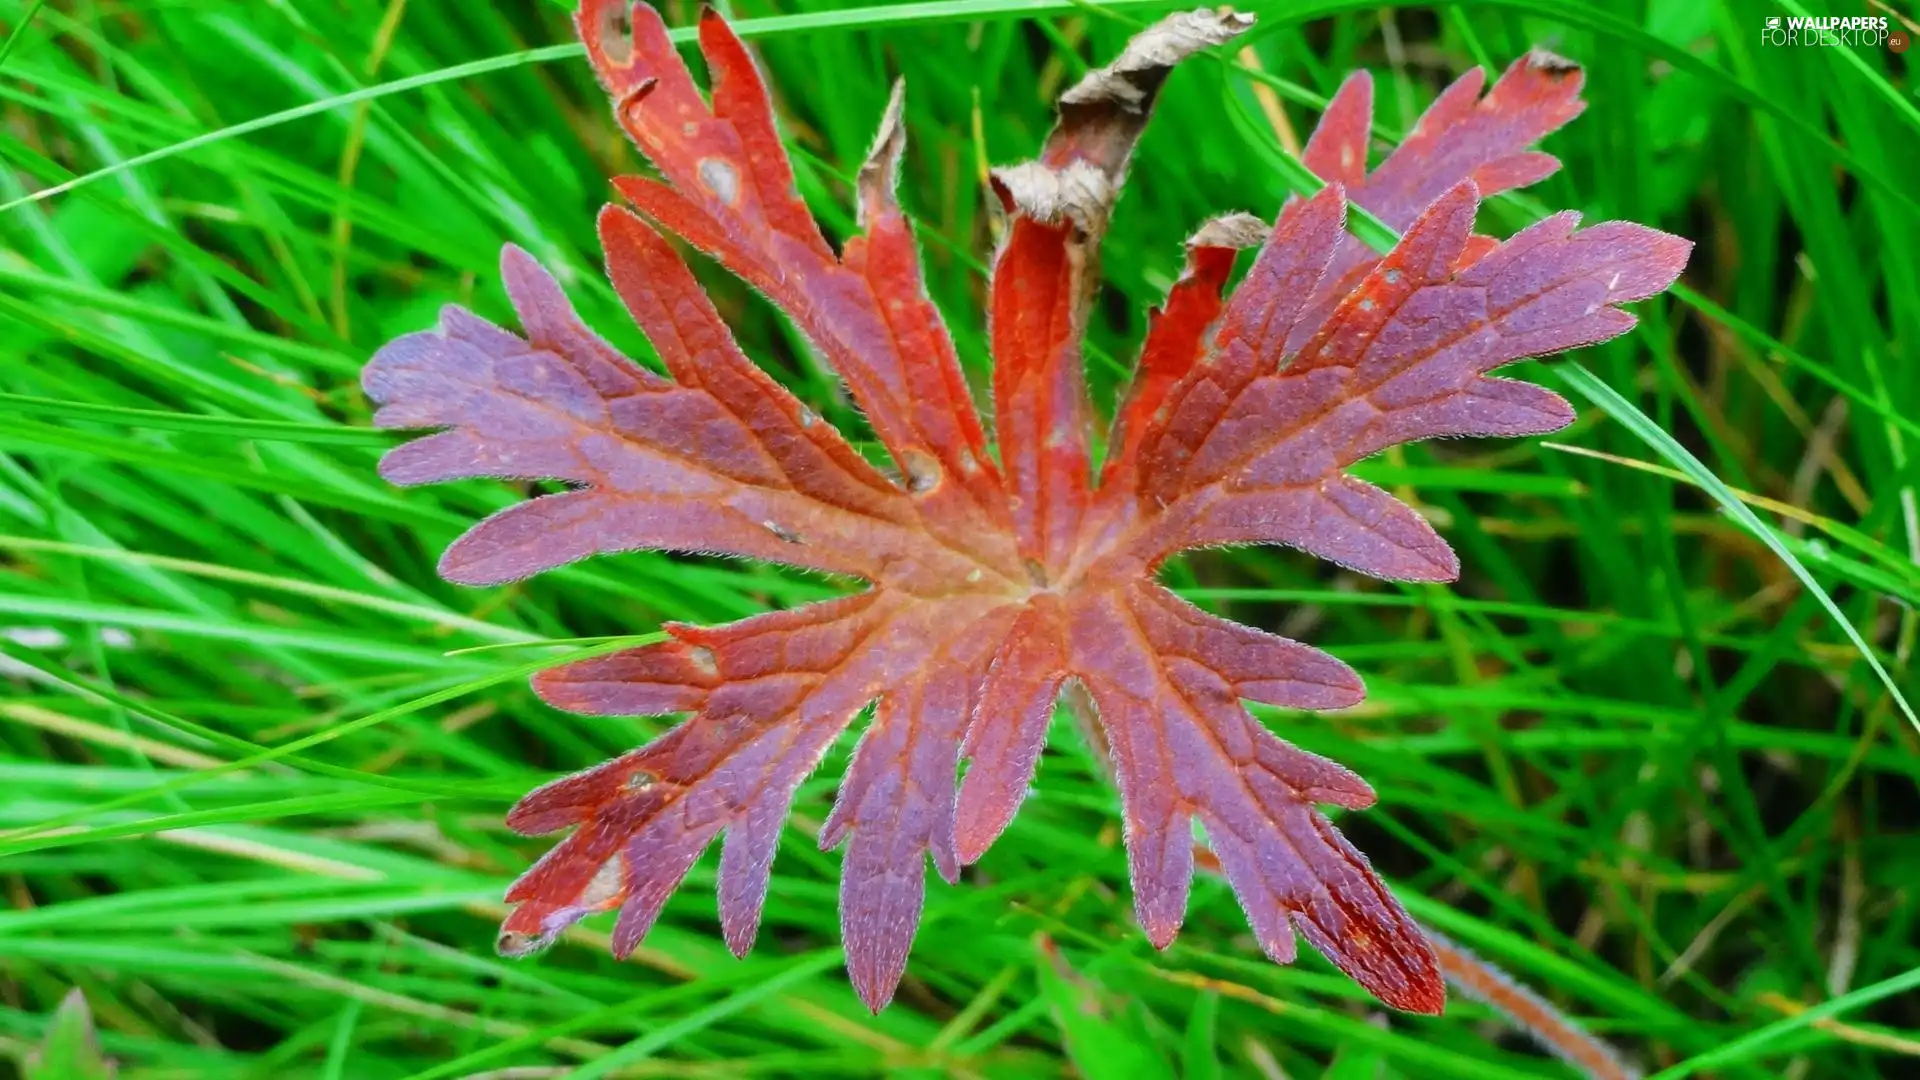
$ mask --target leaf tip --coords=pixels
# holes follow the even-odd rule
[[[564,711],[581,712],[588,704],[571,675],[570,669],[575,665],[562,665],[537,671],[529,680],[531,688],[540,700],[553,707]]]
[[[25,1080],[111,1080],[118,1075],[117,1062],[103,1055],[93,1014],[84,992],[78,987],[73,987],[64,996],[50,1017],[41,1044],[26,1052],[20,1063]]]
[[[1579,63],[1541,47],[1536,47],[1528,52],[1525,62],[1529,70],[1540,73],[1554,79],[1560,79],[1580,75],[1583,69]]]
[[[1387,579],[1414,583],[1449,584],[1457,582],[1461,574],[1461,569],[1457,556],[1449,549],[1445,555],[1423,552],[1415,553],[1392,568],[1390,573],[1384,575]],[[1362,572],[1374,572],[1370,568]]]
[[[438,576],[452,584],[480,588],[496,586],[513,580],[514,575],[492,565],[484,552],[475,550],[478,545],[468,543],[470,533],[447,546],[436,566]],[[382,477],[387,476],[388,470],[383,459],[381,470]]]
[[[1150,104],[1167,72],[1179,62],[1203,50],[1230,41],[1254,26],[1255,16],[1225,8],[1216,11],[1205,8],[1171,14],[1131,38],[1119,57],[1104,67],[1089,73],[1059,97],[1062,108],[1118,108],[1131,112],[1143,112]]]
[[[1149,942],[1156,951],[1166,951],[1177,938],[1180,928],[1180,923],[1156,919],[1143,923],[1142,928]]]
[[[1270,232],[1268,224],[1254,214],[1236,212],[1218,216],[1206,221],[1186,242],[1187,249],[1220,249],[1239,250],[1258,247],[1265,242]]]
[[[958,865],[972,865],[984,856],[1003,831],[1012,814],[997,814],[991,809],[974,809],[966,803],[966,788],[963,782],[961,790],[961,810],[957,813],[954,840],[954,850]]]
[[[876,1016],[888,1007],[894,997],[904,970],[904,964],[890,971],[885,964],[872,962],[872,957],[860,955],[850,950],[848,961],[848,975],[858,997],[871,1014]]]
[[[1383,1002],[1399,1010],[1420,1015],[1439,1016],[1444,1013],[1447,999],[1444,981],[1435,973],[1431,979],[1412,983],[1400,990],[1383,990],[1376,991]]]
[[[530,266],[537,267],[537,262],[532,255],[519,245],[509,242],[502,245],[500,257],[500,264],[503,277],[522,272]]]
[[[1365,684],[1360,675],[1347,665],[1341,662],[1338,675],[1324,685],[1322,700],[1310,707],[1318,711],[1334,710],[1354,707],[1362,703],[1367,695]]]
[[[1421,928],[1376,880],[1373,887],[1335,904],[1344,910],[1340,919],[1332,925],[1325,921],[1326,908],[1316,912],[1312,906],[1293,911],[1292,923],[1328,960],[1384,1003],[1399,1010],[1422,1015],[1440,1015],[1446,1006],[1446,987],[1437,957]],[[1359,865],[1370,874],[1363,856],[1357,856]]]
[[[724,910],[722,916],[722,937],[729,951],[736,959],[744,959],[751,950],[757,936],[758,918],[729,918]]]
[[[905,147],[904,106],[905,78],[895,79],[888,102],[871,148],[857,175],[856,186],[858,195],[860,223],[864,226],[874,214],[890,206],[893,201],[899,166]]]

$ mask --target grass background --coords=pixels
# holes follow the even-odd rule
[[[903,992],[879,1018],[862,1011],[838,968],[835,857],[813,847],[846,747],[801,792],[756,952],[736,963],[718,942],[706,861],[631,964],[612,963],[597,919],[536,963],[507,964],[490,952],[501,889],[542,848],[499,825],[507,803],[539,780],[625,750],[662,724],[573,718],[535,702],[523,677],[558,654],[544,639],[653,631],[662,619],[723,620],[828,594],[831,586],[762,567],[635,553],[483,592],[440,584],[432,563],[463,526],[525,493],[482,481],[400,493],[381,484],[356,371],[381,341],[428,325],[447,301],[504,319],[496,253],[512,240],[556,267],[587,319],[637,356],[646,350],[599,275],[591,221],[612,174],[637,169],[554,3],[433,0],[0,0],[0,734],[0,1075],[37,1040],[67,989],[82,988],[124,1077],[1062,1076],[1569,1077],[1471,1001],[1434,1020],[1387,1015],[1315,956],[1283,969],[1262,960],[1226,887],[1203,879],[1179,943],[1156,955],[1131,924],[1115,799],[1065,723],[1057,726],[1036,799],[962,888],[934,884]],[[1539,990],[1660,1076],[1892,1077],[1920,1051],[1919,743],[1910,724],[1920,560],[1920,304],[1920,117],[1904,60],[1883,49],[1761,47],[1765,16],[1868,12],[1731,0],[1471,0],[1454,4],[1244,3],[1262,19],[1247,48],[1188,63],[1171,82],[1112,230],[1090,367],[1104,407],[1197,222],[1227,208],[1270,214],[1301,177],[1289,154],[1348,69],[1376,70],[1381,137],[1395,139],[1449,78],[1543,44],[1588,65],[1589,112],[1547,143],[1568,167],[1539,187],[1488,204],[1481,227],[1503,233],[1560,206],[1651,223],[1700,241],[1681,291],[1640,307],[1637,333],[1522,373],[1570,391],[1583,418],[1552,442],[1429,444],[1368,463],[1365,474],[1416,499],[1464,557],[1457,588],[1404,587],[1357,579],[1284,551],[1221,552],[1179,563],[1168,578],[1199,603],[1330,648],[1366,675],[1369,703],[1340,715],[1267,717],[1290,738],[1366,774],[1383,801],[1342,823],[1419,916]],[[745,0],[728,5],[769,66],[806,195],[834,236],[851,229],[849,184],[897,72],[909,79],[907,199],[969,373],[985,378],[983,169],[1035,151],[1056,93],[1169,4],[986,0],[873,7]],[[834,381],[765,304],[719,273],[707,276],[749,352],[827,417],[859,430]]]

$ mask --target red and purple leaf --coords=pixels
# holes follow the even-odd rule
[[[1209,221],[1189,241],[1187,270],[1154,316],[1097,485],[1081,352],[1102,238],[1136,141],[1172,66],[1250,26],[1249,17],[1198,11],[1165,19],[1061,97],[1060,121],[1036,161],[995,172],[994,191],[1009,222],[989,289],[996,461],[893,189],[906,138],[898,87],[855,187],[861,231],[836,255],[798,194],[759,69],[723,19],[708,12],[698,30],[714,89],[703,97],[650,5],[586,0],[577,25],[619,121],[659,173],[614,181],[630,207],[607,206],[599,220],[610,280],[669,374],[648,373],[583,326],[550,276],[511,247],[501,267],[522,335],[450,307],[437,330],[400,337],[370,361],[363,379],[382,427],[442,429],[390,452],[381,471],[401,485],[474,477],[541,478],[572,485],[483,520],[447,550],[442,575],[467,585],[509,582],[594,554],[644,549],[740,555],[864,582],[853,595],[711,628],[669,623],[665,641],[542,672],[534,688],[554,706],[592,715],[687,715],[643,748],[528,794],[507,819],[526,835],[573,830],[510,888],[501,952],[530,953],[588,914],[617,910],[613,951],[635,949],[704,849],[720,838],[720,928],[736,955],[756,937],[779,838],[798,785],[861,712],[874,709],[819,842],[845,848],[841,907],[850,976],[863,1001],[879,1010],[902,979],[924,901],[927,859],[951,883],[1005,831],[1031,788],[1056,702],[1069,684],[1083,689],[1121,789],[1136,915],[1155,946],[1169,945],[1185,917],[1197,820],[1266,953],[1290,962],[1297,934],[1391,1006],[1436,1013],[1444,990],[1426,938],[1319,806],[1366,809],[1375,793],[1354,773],[1276,738],[1242,702],[1305,710],[1345,708],[1364,695],[1357,675],[1321,651],[1201,612],[1154,582],[1161,563],[1186,548],[1281,543],[1386,579],[1447,581],[1459,572],[1454,554],[1417,512],[1345,471],[1370,453],[1424,437],[1544,433],[1572,419],[1558,396],[1488,374],[1508,362],[1607,341],[1634,325],[1618,305],[1660,293],[1685,265],[1688,242],[1635,225],[1550,217],[1504,242],[1471,233],[1481,194],[1534,182],[1556,166],[1530,146],[1580,111],[1578,68],[1539,52],[1515,64],[1484,98],[1477,72],[1447,89],[1400,148],[1369,172],[1370,83],[1356,75],[1333,100],[1304,157],[1328,187],[1287,205],[1271,230],[1244,214]],[[705,252],[772,298],[840,374],[896,467],[884,473],[744,355],[668,235]],[[1380,257],[1344,230],[1347,198],[1406,234]],[[1239,288],[1226,292],[1237,250],[1260,248]]]

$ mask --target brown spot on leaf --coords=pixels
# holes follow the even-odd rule
[[[732,206],[740,195],[740,179],[733,166],[727,162],[714,157],[700,160],[697,168],[701,183],[722,202]]]
[[[597,25],[598,43],[602,54],[608,62],[620,67],[628,67],[633,61],[633,28],[630,9],[625,2],[603,5]]]
[[[923,494],[930,491],[940,483],[943,471],[937,457],[917,448],[908,448],[902,455],[907,489],[914,494]]]

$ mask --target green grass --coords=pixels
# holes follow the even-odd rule
[[[532,784],[631,747],[661,722],[569,717],[532,699],[527,672],[672,619],[714,622],[830,594],[832,585],[762,567],[638,554],[598,560],[503,590],[443,585],[433,560],[463,526],[525,493],[480,481],[405,492],[384,486],[355,373],[374,348],[454,301],[504,319],[497,250],[511,240],[558,269],[586,318],[636,356],[647,350],[599,275],[592,212],[638,157],[618,135],[556,3],[431,0],[0,0],[0,926],[0,1075],[39,1040],[67,990],[81,987],[122,1076],[361,1080],[476,1076],[993,1076],[1120,1076],[1571,1077],[1470,1001],[1434,1020],[1389,1016],[1315,956],[1283,969],[1262,960],[1226,887],[1203,879],[1180,941],[1156,955],[1132,926],[1114,796],[1067,723],[1058,724],[1036,799],[961,888],[935,883],[901,997],[878,1018],[861,1009],[838,968],[837,857],[814,849],[846,748],[803,788],[755,953],[736,963],[719,943],[706,862],[630,964],[609,960],[599,919],[538,961],[508,964],[490,951],[501,890],[545,845],[510,836],[499,817]],[[1920,1051],[1920,744],[1913,722],[1920,486],[1920,116],[1905,61],[1882,50],[1763,48],[1758,28],[1803,7],[1731,0],[1468,0],[1454,5],[1260,1],[1253,45],[1183,67],[1142,145],[1104,257],[1109,281],[1090,349],[1095,395],[1108,405],[1192,226],[1221,209],[1272,210],[1309,182],[1260,99],[1270,92],[1301,137],[1346,70],[1375,69],[1383,137],[1394,139],[1451,76],[1543,44],[1588,66],[1588,113],[1548,141],[1564,172],[1487,208],[1482,227],[1504,233],[1554,208],[1643,221],[1700,241],[1682,290],[1641,307],[1635,334],[1523,372],[1570,393],[1583,418],[1552,442],[1428,444],[1367,464],[1368,476],[1414,498],[1463,555],[1458,587],[1404,587],[1356,579],[1285,551],[1210,552],[1168,572],[1195,601],[1327,647],[1363,671],[1373,697],[1349,714],[1268,717],[1298,744],[1353,765],[1381,791],[1381,806],[1341,822],[1420,917],[1499,965],[1663,1077],[1894,1076]],[[906,196],[970,375],[988,373],[979,301],[989,240],[980,167],[1030,155],[1047,127],[1051,97],[1169,3],[987,0],[887,6],[748,0],[727,5],[763,51],[808,199],[834,235],[852,229],[849,184],[897,72],[909,80]],[[860,431],[844,395],[763,301],[717,272],[707,277],[748,352],[823,414]]]

